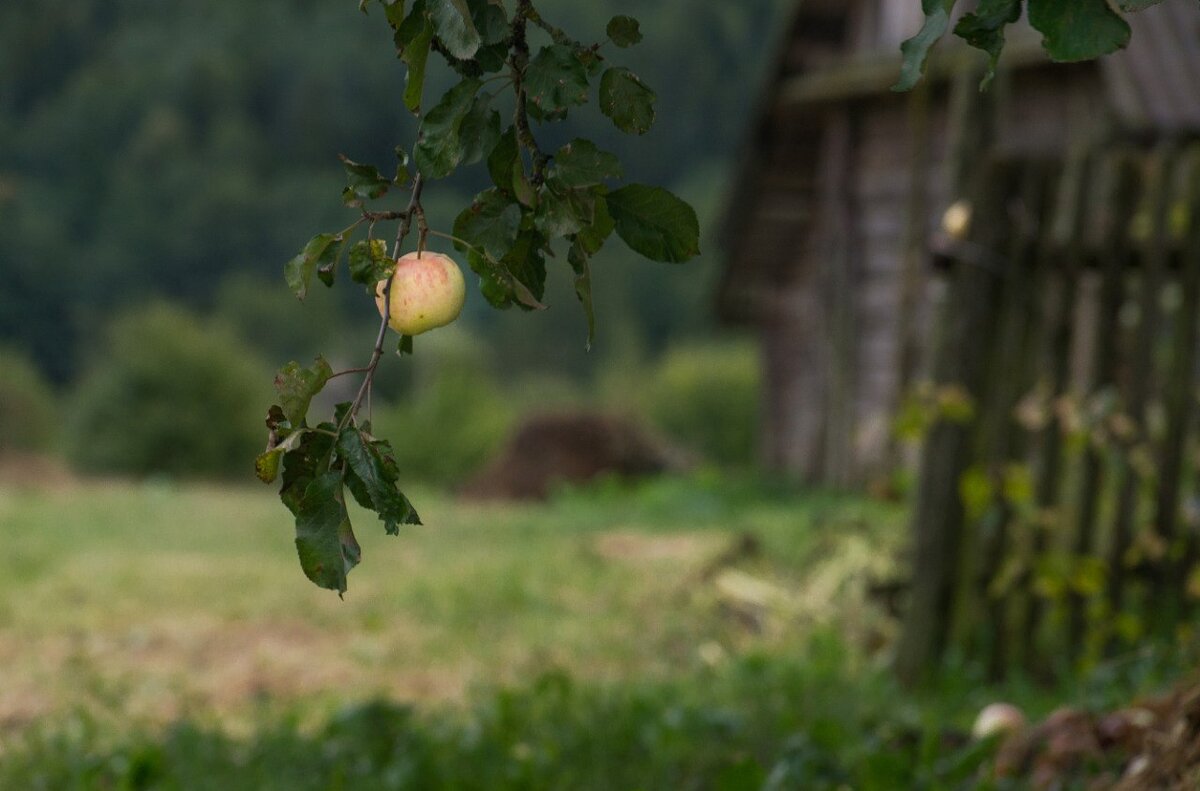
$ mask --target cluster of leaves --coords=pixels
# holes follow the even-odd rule
[[[1028,21],[1043,37],[1043,46],[1054,60],[1066,62],[1090,60],[1126,47],[1130,37],[1130,25],[1107,0],[1028,0]],[[954,34],[988,54],[989,62],[985,83],[991,78],[1005,43],[1005,27],[1018,21],[1025,10],[1025,0],[980,0],[974,11],[961,17],[954,28]],[[947,32],[956,0],[921,0],[925,21],[919,32],[902,44],[903,62],[901,77],[896,86],[898,90],[909,90],[920,80],[931,48]],[[1115,4],[1120,11],[1133,12],[1155,5],[1163,0],[1117,0]]]
[[[622,132],[641,136],[654,124],[656,95],[633,71],[607,62],[604,47],[629,48],[643,39],[637,20],[621,15],[608,21],[606,42],[582,44],[545,20],[530,0],[516,0],[511,13],[502,0],[360,0],[363,13],[378,5],[392,30],[397,55],[408,66],[403,100],[408,110],[421,116],[430,53],[441,55],[459,81],[424,113],[411,156],[399,146],[394,176],[342,156],[348,180],[342,201],[361,216],[342,232],[317,234],[285,267],[285,278],[296,296],[303,300],[314,276],[331,287],[344,257],[352,280],[371,290],[390,276],[401,243],[415,221],[420,250],[429,234],[449,238],[479,278],[481,293],[495,308],[543,309],[547,260],[563,249],[587,320],[589,346],[595,333],[590,261],[614,232],[634,251],[654,261],[684,262],[699,254],[698,216],[689,205],[662,187],[637,184],[609,187],[624,176],[620,160],[588,139],[576,138],[551,153],[540,148],[533,126],[563,120],[595,94],[598,109]],[[386,443],[373,437],[355,416],[379,361],[379,342],[356,400],[340,406],[334,422],[310,429],[305,422],[309,401],[334,374],[321,359],[312,370],[291,362],[276,379],[283,405],[270,408],[271,445],[259,460],[259,477],[272,482],[283,463],[282,499],[296,516],[298,545],[304,570],[316,584],[344,592],[346,574],[360,559],[346,515],[343,485],[367,508],[378,511],[392,533],[397,524],[416,520],[411,506],[395,486],[398,474]],[[420,201],[424,185],[483,161],[492,182],[458,215],[450,233],[428,228]],[[412,190],[407,210],[371,210],[367,204],[382,199],[394,186]],[[378,221],[398,221],[397,248],[390,253],[372,233]],[[368,236],[351,244],[352,236],[365,224]],[[411,338],[401,338],[401,352],[411,352]]]
[[[388,534],[397,535],[401,524],[421,524],[418,514],[397,486],[399,474],[389,442],[373,437],[369,422],[358,423],[351,418],[352,403],[340,403],[335,410],[335,422],[325,422],[310,428],[306,417],[312,400],[334,373],[325,360],[319,357],[313,367],[306,369],[293,362],[280,371],[274,382],[282,405],[271,406],[266,422],[270,432],[269,448],[256,459],[256,473],[263,482],[270,483],[282,474],[281,499],[296,518],[296,544],[303,572],[320,587],[345,592],[348,572],[360,561],[361,551],[354,535],[346,507],[344,490],[348,488],[357,503],[377,513]]]

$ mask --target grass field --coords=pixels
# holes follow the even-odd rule
[[[900,529],[897,509],[831,497],[777,498],[725,484],[693,480],[562,496],[551,506],[463,504],[429,492],[416,493],[426,525],[390,539],[360,511],[354,523],[365,553],[344,601],[304,580],[294,556],[290,517],[268,490],[145,483],[67,484],[48,489],[0,489],[0,519],[7,548],[0,560],[0,655],[6,678],[0,694],[0,723],[17,724],[82,706],[151,721],[212,712],[229,716],[269,701],[305,701],[317,706],[382,695],[409,701],[459,701],[475,685],[513,684],[553,669],[600,681],[659,678],[747,651],[801,652],[810,627],[835,621],[862,632],[884,625],[856,607],[853,579],[873,567],[884,571]],[[761,552],[737,559],[735,572],[709,566],[743,535],[755,536]]]
[[[290,517],[266,489],[149,483],[59,481],[53,486],[0,485],[0,788],[48,789],[701,788],[973,788],[984,752],[959,736],[981,704],[1005,695],[1041,713],[1063,702],[1102,704],[1158,679],[1153,661],[1111,668],[1070,689],[988,688],[967,668],[914,695],[896,688],[880,662],[896,625],[863,597],[865,580],[890,574],[903,538],[903,511],[896,506],[818,493],[784,494],[762,484],[698,477],[563,493],[547,505],[468,504],[431,492],[412,492],[427,524],[390,539],[360,511],[353,514],[364,557],[344,600],[310,585],[295,562]]]

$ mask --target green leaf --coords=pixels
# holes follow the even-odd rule
[[[637,75],[622,66],[606,69],[601,79],[599,97],[601,111],[623,132],[633,134],[643,134],[651,128],[655,119],[654,103],[656,98],[654,92],[642,82]]]
[[[1106,0],[1029,0],[1029,23],[1043,35],[1043,46],[1054,60],[1065,62],[1088,60],[1116,51],[1128,43],[1130,32],[1129,24],[1110,8]]]
[[[495,186],[503,190],[510,190],[513,182],[513,170],[520,167],[519,151],[514,127],[510,126],[498,139],[487,159],[487,165],[489,173]]]
[[[256,458],[255,465],[256,476],[264,483],[270,483],[274,481],[279,473],[283,456],[297,447],[307,432],[302,429],[291,433],[281,442],[265,451]]]
[[[502,3],[497,0],[467,0],[473,22],[484,46],[496,45],[506,42],[511,32],[508,18]]]
[[[954,30],[955,34],[973,46],[989,54],[989,64],[981,87],[986,87],[993,79],[998,61],[1005,42],[1004,29],[1007,25],[1017,21],[1021,16],[1023,0],[981,0],[975,12],[961,17]]]
[[[577,238],[568,250],[568,261],[575,275],[574,285],[576,294],[584,311],[588,329],[586,346],[590,351],[595,335],[595,319],[593,301],[589,257],[588,252]]]
[[[636,184],[631,184],[609,193],[606,198],[607,207],[615,223],[616,232],[631,249],[653,260],[667,262],[684,262],[699,254],[699,224],[694,210],[685,202],[663,188]]]
[[[544,294],[546,274],[544,258],[541,251],[545,240],[537,233],[527,231],[520,233],[510,252],[500,262],[512,277],[511,285],[513,294],[519,306],[527,310],[542,310],[546,307],[541,301]]]
[[[925,17],[924,23],[918,33],[901,44],[902,60],[901,74],[897,82],[892,88],[896,91],[907,91],[914,87],[924,73],[926,63],[931,47],[939,41],[949,27],[950,15],[956,0],[922,0],[922,7]]]
[[[474,57],[482,42],[465,0],[427,0],[428,9],[438,37],[447,50],[452,56],[461,60],[468,60]]]
[[[364,240],[357,241],[351,248],[349,255],[349,266],[350,276],[353,281],[367,286],[372,295],[378,283],[391,277],[395,267],[395,262],[388,253],[386,241],[381,239]]]
[[[332,369],[322,356],[318,356],[312,368],[306,369],[294,361],[288,363],[276,375],[274,382],[284,414],[293,427],[299,428],[304,425],[308,409],[312,399],[324,386],[333,373]]]
[[[399,27],[405,17],[403,0],[383,0],[385,16],[390,26],[394,29]]]
[[[320,264],[336,259],[338,248],[334,246],[339,239],[335,234],[323,233],[313,237],[306,245],[302,252],[285,264],[285,278],[289,287],[299,299],[305,299],[313,275]]]
[[[468,251],[467,256],[468,265],[480,278],[479,290],[492,307],[503,310],[512,307],[514,299],[513,278],[496,262],[489,259],[480,252],[473,249]]]
[[[500,137],[501,122],[499,113],[491,108],[492,95],[484,93],[477,96],[469,111],[464,117],[460,126],[459,135],[462,142],[462,158],[460,164],[469,165],[479,161],[494,148]]]
[[[419,171],[429,178],[443,178],[451,173],[460,164],[467,153],[460,135],[463,121],[473,107],[481,83],[474,79],[464,79],[445,94],[436,106],[428,112],[420,127],[420,135],[412,155]]]
[[[588,84],[586,69],[576,56],[574,48],[560,43],[542,48],[526,67],[524,78],[524,88],[529,102],[545,113],[551,113],[571,106],[583,104],[587,100]]]
[[[480,276],[480,290],[489,303],[499,309],[507,309],[515,303],[527,310],[540,310],[546,307],[540,300],[544,290],[546,272],[541,250],[546,240],[535,232],[526,231],[519,234],[509,253],[499,261],[489,257],[474,249],[468,251],[467,257],[470,268]]]
[[[619,15],[612,18],[607,25],[607,35],[617,47],[626,48],[639,43],[643,37],[640,31],[638,20],[628,16]]]
[[[280,491],[280,499],[289,510],[296,514],[307,487],[319,474],[328,470],[328,461],[333,448],[334,437],[330,434],[313,432],[304,432],[297,447],[285,453],[282,460],[282,483]],[[331,424],[321,424],[321,428],[328,428],[331,432],[335,427]]]
[[[347,574],[360,562],[361,550],[354,536],[345,506],[341,471],[331,471],[321,475],[310,483],[298,505],[296,516],[296,545],[302,569],[308,578],[320,587],[344,593],[347,588]]]
[[[319,264],[316,273],[319,280],[327,287],[331,287],[334,285],[337,260],[339,256],[335,255],[334,257],[322,260]],[[335,249],[340,250],[341,244]]]
[[[414,114],[419,112],[423,96],[427,62],[434,34],[434,28],[425,11],[424,0],[417,0],[408,16],[397,29],[395,41],[400,57],[407,67],[406,79],[403,100],[408,110]]]
[[[500,261],[513,247],[521,220],[521,209],[509,196],[497,189],[492,188],[478,194],[470,207],[459,214],[454,223],[453,235],[480,249],[495,260]],[[467,247],[457,240],[454,246],[461,251],[467,251]]]
[[[589,140],[577,138],[559,149],[554,156],[554,175],[565,185],[571,187],[582,187],[602,183],[605,179],[619,179],[623,174],[620,162],[615,155],[601,150]]]
[[[552,238],[572,235],[591,224],[595,213],[595,196],[587,189],[566,187],[557,179],[549,179],[539,193],[537,210],[535,216],[535,225],[545,236]]]
[[[364,201],[378,199],[387,193],[391,183],[389,179],[382,176],[375,166],[356,162],[351,160],[343,155],[339,154],[340,159],[346,172],[349,184],[343,194],[343,200],[346,205],[355,206],[361,206]]]
[[[593,188],[596,192],[594,199],[594,209],[592,221],[576,235],[576,239],[584,250],[589,256],[594,254],[600,250],[615,228],[615,223],[608,209],[607,198],[604,194],[600,194],[601,188]]]
[[[339,436],[337,444],[338,452],[347,464],[346,483],[358,502],[365,508],[376,511],[388,534],[398,534],[400,524],[422,524],[411,503],[397,487],[398,473],[390,446],[386,441],[371,441],[359,430],[351,426],[343,430]]]

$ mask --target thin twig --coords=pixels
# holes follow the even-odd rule
[[[539,146],[530,126],[527,108],[527,95],[523,82],[525,69],[529,63],[530,51],[527,39],[527,21],[532,20],[537,24],[540,19],[530,0],[518,0],[517,7],[512,23],[513,54],[510,61],[515,102],[514,124],[519,144],[529,152],[532,162],[531,182],[535,187],[541,185],[549,159]]]
[[[366,395],[370,390],[379,363],[383,355],[383,350],[390,319],[390,298],[392,281],[389,277],[384,286],[382,317],[370,360],[364,368],[365,375],[358,391],[347,412],[338,427],[338,434],[353,421]],[[423,185],[423,177],[419,172],[415,179],[411,196],[407,209],[399,214],[400,222],[392,253],[393,260],[398,259],[403,241],[410,231],[414,216],[418,218],[418,229],[424,227],[424,214],[420,202]]]
[[[584,48],[581,43],[569,37],[564,31],[557,27],[546,22],[530,2],[524,4],[527,8],[525,14],[527,19],[547,33],[556,44],[571,46],[577,48]],[[518,3],[519,6],[523,4]]]
[[[353,368],[347,369],[333,373],[328,378],[329,380],[346,375],[357,373],[364,373],[368,371],[368,367],[362,367],[358,368]]]

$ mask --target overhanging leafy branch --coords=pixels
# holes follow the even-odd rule
[[[610,186],[625,175],[617,157],[581,137],[552,152],[541,149],[533,127],[563,120],[574,109],[595,99],[601,112],[622,132],[639,135],[649,131],[654,121],[656,95],[632,70],[608,64],[604,49],[631,47],[643,38],[636,19],[617,15],[607,24],[605,40],[586,45],[545,19],[531,0],[516,0],[511,13],[501,0],[359,0],[364,14],[377,5],[390,27],[397,55],[408,67],[402,101],[412,113],[422,114],[429,54],[437,53],[460,80],[424,112],[411,157],[399,146],[395,175],[387,177],[372,165],[341,157],[347,178],[342,201],[360,216],[341,232],[317,234],[284,269],[289,288],[303,300],[314,276],[331,288],[344,261],[352,280],[380,298],[381,323],[368,364],[335,373],[321,357],[310,369],[291,362],[275,378],[280,402],[268,412],[269,444],[255,465],[260,478],[269,483],[282,475],[280,498],[296,517],[298,555],[305,573],[318,585],[344,593],[347,575],[362,557],[345,508],[345,490],[384,521],[388,534],[398,532],[398,525],[419,523],[417,514],[397,486],[400,474],[387,441],[374,436],[359,411],[370,399],[375,373],[384,355],[395,269],[405,240],[415,223],[419,252],[430,235],[451,241],[477,276],[481,293],[494,308],[543,309],[546,262],[563,245],[586,320],[589,346],[594,335],[590,261],[614,231],[633,251],[653,260],[678,263],[698,255],[699,226],[693,208],[661,187],[633,184]],[[420,199],[428,183],[482,162],[493,183],[459,213],[450,232],[429,228]],[[310,426],[307,415],[313,398],[331,378],[362,374],[355,398],[336,407],[333,419]],[[367,208],[397,187],[412,191],[405,210]],[[373,235],[378,223],[397,222],[393,251]],[[412,338],[402,335],[398,352],[412,353]],[[353,241],[365,226],[366,238]]]
[[[1120,12],[1136,12],[1157,4],[1163,0],[1117,0],[1115,10],[1107,0],[979,0],[973,11],[962,16],[954,27],[954,33],[972,46],[984,51],[989,57],[985,85],[993,75],[1005,43],[1005,28],[1020,19],[1027,10],[1029,24],[1043,36],[1042,45],[1053,60],[1065,62],[1090,60],[1124,48],[1128,43],[1132,31]],[[956,0],[921,0],[925,19],[920,30],[902,44],[902,68],[895,90],[909,90],[920,80],[932,48],[948,31]]]

